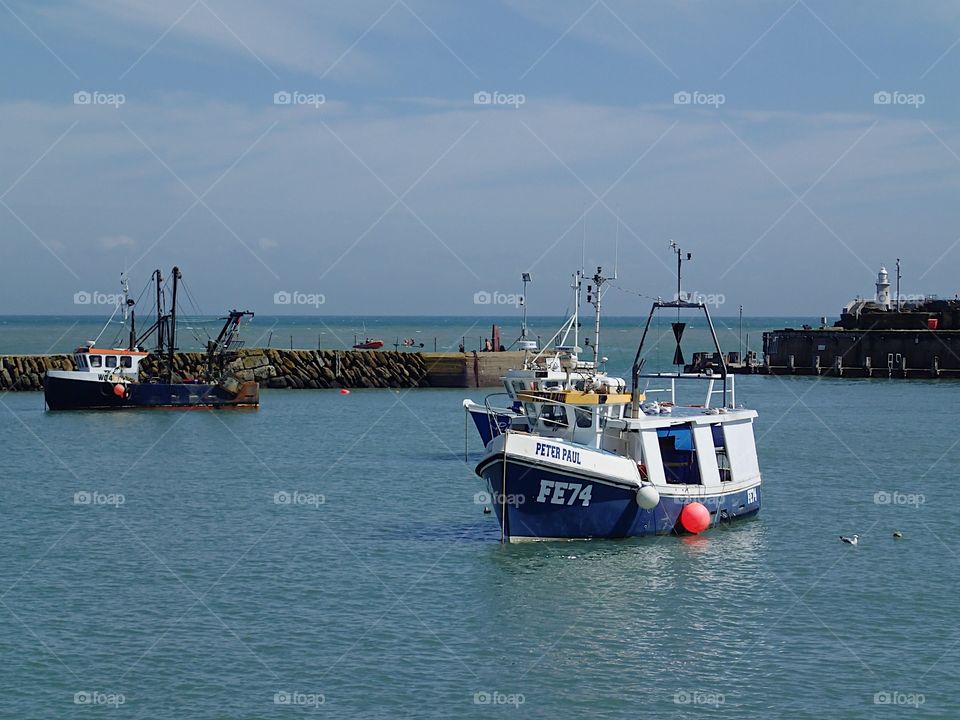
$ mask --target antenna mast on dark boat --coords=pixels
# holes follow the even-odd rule
[[[167,373],[168,383],[173,383],[173,372],[174,354],[176,350],[176,316],[178,281],[182,277],[178,267],[174,266],[172,270],[172,290],[171,311],[169,316],[170,326],[169,331]]]
[[[156,284],[156,306],[157,318],[156,323],[157,339],[157,343],[156,347],[158,355],[162,355],[164,344],[164,337],[163,328],[164,318],[162,296],[162,275],[160,269],[156,269],[153,274]]]
[[[129,318],[130,322],[128,338],[128,350],[136,350],[137,337],[136,330],[135,301],[129,297],[129,284],[126,271],[121,274],[121,285],[123,292],[123,318],[125,323],[129,314]]]

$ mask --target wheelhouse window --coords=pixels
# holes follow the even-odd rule
[[[713,441],[716,453],[717,463],[721,482],[728,482],[732,480],[732,475],[731,468],[724,441],[724,435],[722,427],[718,425],[715,425],[711,428]]]
[[[104,357],[105,366],[109,368],[115,368],[117,365],[117,360],[116,356],[111,356]]]
[[[593,414],[592,409],[576,407],[575,412],[576,424],[578,428],[590,428],[593,424]]]
[[[124,368],[132,368],[132,356],[125,355],[120,357],[120,366]]]
[[[701,477],[695,451],[691,429],[687,426],[673,426],[660,429],[657,432],[666,479],[669,484],[701,484]]]
[[[91,367],[101,367],[102,361],[101,356],[97,355],[89,355],[89,359]]]
[[[550,404],[545,404],[542,408],[540,416],[542,421],[548,426],[561,427],[569,427],[566,410],[563,406]]]

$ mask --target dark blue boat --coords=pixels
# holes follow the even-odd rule
[[[50,410],[154,408],[254,408],[259,406],[259,384],[254,381],[241,382],[225,371],[231,349],[242,344],[236,339],[241,319],[253,312],[231,310],[216,340],[208,341],[206,365],[200,379],[182,377],[175,370],[177,288],[182,275],[176,266],[172,272],[172,296],[169,313],[165,312],[166,300],[161,273],[157,269],[151,278],[156,284],[156,321],[142,334],[137,336],[134,303],[128,296],[126,279],[122,278],[124,301],[116,310],[123,309],[124,322],[129,309],[129,339],[126,348],[98,348],[92,341],[74,351],[75,370],[48,370],[44,378],[45,401]],[[140,363],[152,355],[158,370],[144,379]],[[144,350],[143,345],[150,336],[156,336],[156,349],[152,353]]]

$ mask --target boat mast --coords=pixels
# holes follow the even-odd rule
[[[173,284],[172,291],[172,297],[170,319],[170,325],[168,349],[168,366],[167,370],[168,378],[168,383],[173,383],[173,368],[174,354],[176,349],[175,345],[176,331],[176,310],[178,281],[181,275],[178,267],[174,266],[172,273]]]

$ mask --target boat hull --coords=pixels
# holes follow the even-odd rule
[[[49,373],[44,377],[44,395],[47,406],[50,410],[104,410],[146,408],[254,408],[259,406],[259,385],[253,381],[241,383],[237,392],[231,393],[219,385],[196,383],[129,383],[125,385],[127,391],[122,397],[114,393],[114,382],[67,378]]]
[[[679,521],[684,506],[693,502],[702,503],[710,511],[711,527],[752,517],[759,512],[761,501],[760,481],[733,489],[712,492],[705,488],[658,486],[661,502],[650,511],[638,506],[636,495],[639,484],[629,479],[619,482],[608,477],[537,463],[509,452],[490,453],[477,467],[477,474],[484,479],[491,494],[491,501],[506,540],[513,542],[636,537],[685,533]]]

